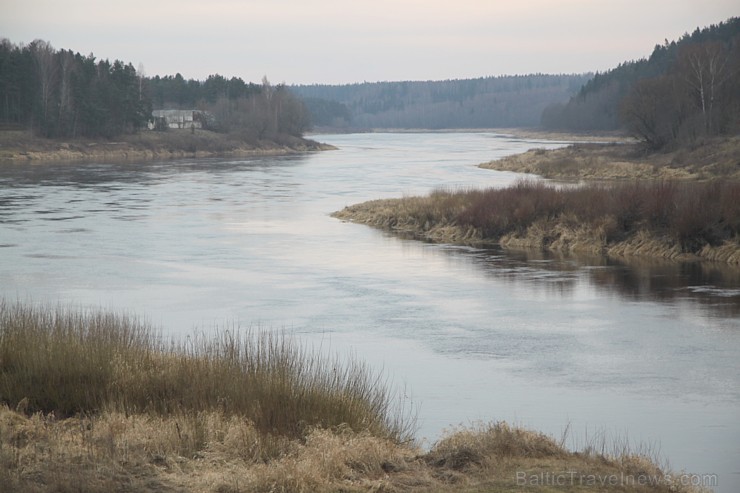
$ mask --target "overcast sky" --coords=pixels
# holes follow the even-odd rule
[[[16,43],[27,43],[37,38],[47,40],[57,49],[71,49],[86,55],[92,52],[97,58],[120,59],[137,67],[142,64],[147,75],[173,75],[179,71],[185,78],[204,79],[213,72],[257,82],[265,75],[273,82],[300,83],[339,83],[394,80],[436,80],[510,74],[547,73],[577,73],[609,69],[621,62],[648,56],[655,44],[680,37],[683,33],[740,15],[739,0],[285,0],[130,0],[122,1],[72,0],[0,0],[0,35]]]

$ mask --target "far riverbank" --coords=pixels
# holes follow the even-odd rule
[[[637,179],[646,180],[667,179],[690,180],[705,180],[716,178],[740,180],[740,136],[708,139],[692,146],[663,152],[649,152],[640,144],[630,140],[593,142],[593,136],[585,136],[585,140],[570,138],[580,143],[558,149],[548,150],[535,148],[526,152],[481,164],[480,168],[534,174],[550,179],[567,180],[626,180]],[[557,138],[553,135],[544,134],[546,138]]]
[[[98,160],[107,161],[134,160],[160,160],[193,157],[237,157],[259,155],[272,155],[318,151],[334,149],[334,147],[308,139],[284,135],[279,136],[271,140],[260,140],[248,141],[235,135],[221,134],[205,130],[171,130],[162,132],[144,131],[136,134],[120,136],[113,140],[73,139],[46,139],[33,136],[30,131],[12,130],[0,131],[0,162],[27,162],[76,161]]]

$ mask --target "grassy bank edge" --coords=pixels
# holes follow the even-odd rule
[[[689,146],[662,152],[649,152],[639,143],[627,141],[603,142],[581,142],[557,149],[534,148],[523,153],[480,164],[480,168],[532,174],[551,179],[574,181],[581,180],[630,180],[634,179],[653,180],[660,179],[683,180],[709,180],[718,178],[740,180],[740,136],[706,138]]]
[[[376,200],[349,206],[331,215],[336,218],[377,228],[402,236],[425,241],[483,247],[497,245],[505,248],[548,250],[566,253],[581,253],[619,257],[648,257],[675,260],[702,260],[740,264],[740,238],[737,234],[740,196],[740,184],[714,181],[710,183],[657,182],[651,183],[628,182],[620,185],[594,185],[573,189],[558,189],[542,183],[522,181],[506,188],[477,191],[452,191],[438,190],[427,196]],[[560,197],[581,194],[564,210]],[[703,237],[716,234],[720,236],[710,242]]]
[[[387,395],[386,382],[368,377],[367,367],[344,373],[335,360],[327,367],[299,347],[265,335],[235,343],[232,335],[222,334],[173,347],[139,320],[105,312],[43,307],[2,301],[0,311],[0,490],[11,493],[64,491],[211,492],[390,491],[537,492],[592,491],[596,485],[601,491],[670,492],[701,491],[684,484],[652,455],[596,441],[577,453],[565,449],[561,440],[504,423],[479,423],[453,429],[427,451],[378,427],[346,424],[301,426],[297,435],[292,426],[267,429],[251,411],[263,404],[278,414],[280,408],[294,409],[298,394],[273,395],[292,382],[330,399],[339,377],[341,394]],[[271,377],[263,395],[252,395],[235,407],[232,387],[241,388],[259,374],[243,372],[256,366]],[[320,407],[322,413],[337,413],[334,405]],[[239,344],[258,344],[241,352]],[[98,387],[106,390],[95,397]]]
[[[383,212],[395,207],[394,199],[386,199],[380,203],[370,202],[349,206],[342,210],[332,213],[332,217],[345,221],[369,226],[390,232],[401,237],[436,243],[478,247],[482,248],[496,246],[512,250],[545,250],[569,254],[607,255],[615,258],[641,257],[680,261],[709,261],[740,265],[740,241],[728,241],[718,246],[706,245],[694,253],[685,252],[671,239],[644,230],[623,241],[607,245],[600,230],[570,225],[564,223],[540,222],[527,229],[525,233],[513,233],[497,237],[485,237],[477,228],[449,223],[423,225],[406,217]]]

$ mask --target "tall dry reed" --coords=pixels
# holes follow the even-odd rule
[[[410,440],[413,432],[413,419],[383,378],[358,361],[327,357],[301,347],[287,336],[264,331],[221,330],[210,336],[202,334],[179,341],[167,341],[155,330],[133,317],[96,311],[41,307],[0,301],[0,402],[30,412],[53,412],[60,416],[96,413],[107,410],[127,413],[181,414],[215,411],[244,417],[263,433],[300,439],[313,427],[329,428],[343,426],[400,441]]]

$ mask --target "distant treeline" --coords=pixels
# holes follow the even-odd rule
[[[45,137],[108,137],[138,131],[149,123],[152,109],[196,109],[210,112],[213,117],[206,121],[212,130],[238,134],[247,140],[274,139],[281,135],[300,136],[313,125],[340,129],[399,128],[441,129],[456,128],[537,127],[564,131],[627,130],[655,149],[686,144],[704,136],[738,133],[740,124],[740,18],[734,18],[683,36],[680,40],[657,45],[649,58],[624,63],[605,73],[590,74],[505,76],[458,80],[359,83],[343,85],[271,85],[266,78],[259,84],[215,74],[203,81],[183,79],[182,75],[147,77],[128,62],[101,60],[67,50],[56,50],[46,41],[37,40],[27,45],[16,45],[5,39],[0,39],[0,125],[33,129],[36,134]]]
[[[5,39],[0,39],[0,126],[32,129],[37,135],[45,137],[100,137],[111,138],[117,135],[135,132],[147,126],[153,108],[197,109],[211,112],[216,117],[209,121],[213,130],[239,134],[246,139],[274,139],[281,135],[300,136],[310,125],[308,113],[302,102],[293,96],[284,85],[272,86],[265,77],[261,84],[247,83],[238,78],[227,79],[219,75],[212,75],[204,81],[186,80],[180,75],[148,78],[129,63],[120,61],[98,60],[91,54],[86,56],[67,50],[55,50],[48,41],[36,40],[27,45],[16,45]]]
[[[655,46],[650,58],[626,62],[605,73],[598,73],[574,96],[567,103],[550,105],[542,114],[542,126],[549,129],[578,131],[626,129],[655,149],[683,144],[702,136],[734,133],[740,130],[740,18],[732,18],[724,22],[686,34],[678,40]]]
[[[539,125],[543,109],[556,102],[563,102],[578,91],[590,78],[592,74],[568,75],[552,75],[537,74],[522,76],[506,76],[459,80],[431,81],[383,82],[338,85],[311,85],[291,86],[292,90],[303,99],[310,111],[314,125],[341,128],[423,128],[430,129],[453,128],[532,127]]]

